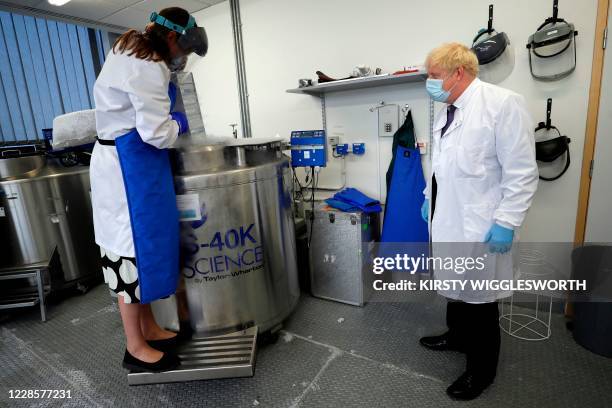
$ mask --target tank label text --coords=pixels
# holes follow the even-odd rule
[[[224,231],[216,231],[210,235],[202,242],[194,242],[190,247],[193,256],[184,264],[182,272],[185,278],[203,282],[212,282],[228,278],[242,276],[259,269],[263,268],[264,258],[264,248],[258,240],[255,225],[253,224],[228,229]]]

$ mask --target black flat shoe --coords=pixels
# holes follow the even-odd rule
[[[476,376],[468,372],[465,372],[452,384],[448,387],[446,391],[449,396],[454,399],[467,401],[468,400],[472,400],[476,398],[487,388],[493,383],[493,379],[484,378]]]
[[[147,343],[152,347],[158,350],[163,351],[174,350],[181,344],[191,339],[193,335],[193,331],[191,327],[189,322],[181,322],[179,332],[173,337],[168,339],[158,340],[147,340]]]
[[[180,341],[178,333],[177,335],[171,338],[166,339],[154,340],[148,340],[146,341],[148,345],[160,351],[170,351],[175,349],[178,345]]]
[[[454,351],[463,352],[463,350],[457,345],[450,341],[448,333],[438,336],[423,337],[419,341],[421,345],[431,350],[438,351]]]
[[[159,361],[152,363],[148,363],[140,360],[131,355],[126,349],[123,361],[122,366],[132,372],[153,372],[168,371],[176,368],[181,364],[178,358],[174,353],[165,352]]]
[[[189,321],[181,321],[179,325],[179,331],[177,337],[178,337],[178,341],[181,342],[187,341],[191,339],[193,335],[193,330]]]

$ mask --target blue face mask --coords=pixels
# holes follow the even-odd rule
[[[436,79],[428,78],[426,81],[426,89],[428,93],[434,101],[441,102],[446,102],[448,99],[452,90],[456,86],[456,82],[451,89],[447,91],[443,89],[443,83],[445,79]],[[447,78],[451,77],[449,75]]]
[[[428,78],[426,81],[426,90],[430,96],[434,101],[441,102],[446,102],[450,96],[450,92],[443,89],[443,79],[434,79]]]

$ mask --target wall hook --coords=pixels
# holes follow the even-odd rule
[[[374,111],[379,109],[385,106],[386,106],[385,100],[378,103],[380,104],[378,104],[374,106],[369,108],[370,113],[371,112],[375,112]]]

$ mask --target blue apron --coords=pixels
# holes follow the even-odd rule
[[[141,303],[148,303],[175,293],[179,277],[179,247],[180,243],[179,226],[179,218],[169,157],[168,149],[159,149],[143,141],[135,128],[126,134],[115,139],[127,197],[140,287]]]
[[[422,169],[421,159],[419,150],[398,145],[396,151],[390,186],[387,197],[381,242],[406,243],[425,243],[429,241],[428,227],[421,215],[421,209],[424,199],[423,191],[425,187],[425,181]]]

